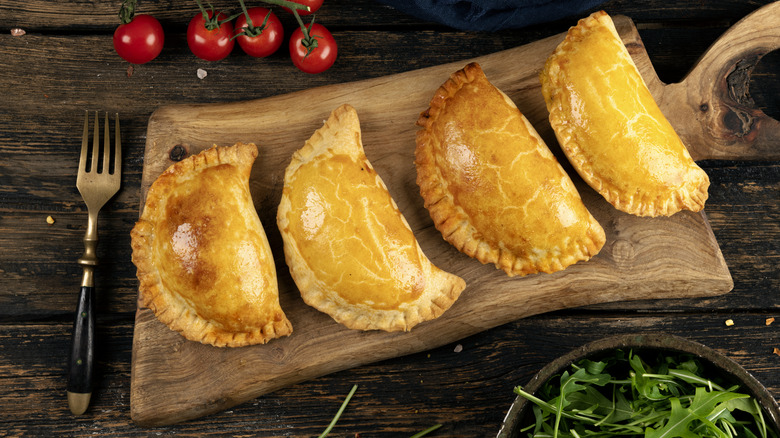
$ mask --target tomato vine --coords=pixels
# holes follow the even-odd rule
[[[236,41],[245,53],[254,57],[265,57],[277,52],[284,38],[284,30],[280,20],[270,8],[258,7],[248,8],[243,0],[239,0],[242,12],[229,16],[208,3],[207,9],[200,0],[195,0],[200,11],[189,21],[187,32],[187,43],[192,53],[203,60],[214,61],[222,60],[231,53]],[[292,62],[300,70],[309,73],[320,73],[331,67],[337,56],[337,44],[331,33],[321,23],[315,23],[315,12],[319,10],[324,0],[260,0],[266,4],[280,7],[294,15],[298,26],[291,35],[289,49]],[[137,0],[123,0],[119,13],[120,24],[114,34],[114,47],[118,55],[132,64],[144,64],[156,58],[163,49],[164,33],[159,21],[147,14],[136,14]],[[312,14],[311,20],[306,25],[300,16]]]

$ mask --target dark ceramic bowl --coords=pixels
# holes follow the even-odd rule
[[[589,343],[558,358],[541,369],[523,388],[528,392],[533,394],[549,379],[561,373],[573,363],[585,358],[593,358],[605,354],[614,349],[631,349],[635,351],[668,351],[674,353],[688,353],[697,356],[707,366],[711,366],[725,380],[741,386],[740,392],[751,394],[763,408],[765,421],[770,428],[780,431],[780,408],[774,398],[763,385],[737,363],[721,354],[701,344],[676,336],[660,334],[632,334],[606,338]],[[521,436],[520,429],[530,423],[525,420],[533,404],[523,397],[518,396],[508,411],[497,437],[506,438]]]

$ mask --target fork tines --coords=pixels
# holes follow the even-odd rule
[[[89,121],[90,115],[88,110],[85,114],[84,127],[82,139],[82,146],[79,165],[79,169],[80,173],[113,174],[121,171],[121,149],[120,130],[118,114],[115,115],[115,119],[114,148],[111,148],[108,112],[104,116],[104,140],[102,145],[100,141],[99,124],[99,112],[95,112],[94,122],[93,141],[89,142]]]

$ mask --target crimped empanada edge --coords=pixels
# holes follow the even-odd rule
[[[607,26],[616,39],[620,38],[609,15],[604,11],[598,11],[578,21],[577,25],[570,28],[565,38],[548,58],[539,76],[543,94],[549,114],[549,122],[563,151],[580,176],[609,203],[619,210],[637,216],[669,216],[681,210],[699,211],[703,208],[708,195],[709,179],[705,172],[694,163],[694,168],[688,167],[688,171],[698,174],[693,178],[686,179],[684,184],[674,189],[669,198],[660,202],[650,197],[623,196],[595,172],[583,153],[573,128],[569,126],[561,94],[555,91],[562,89],[559,58],[565,55],[587,30],[599,25]],[[640,79],[641,75],[629,55],[629,60]]]
[[[357,312],[355,307],[342,299],[319,280],[314,274],[287,229],[289,225],[288,215],[292,208],[289,197],[289,189],[297,169],[306,162],[313,160],[317,155],[333,152],[318,146],[331,129],[345,129],[341,125],[345,117],[350,126],[346,128],[356,130],[359,157],[365,166],[373,167],[365,156],[360,139],[360,127],[354,108],[345,103],[334,110],[321,128],[316,131],[300,150],[295,152],[291,161],[285,172],[283,193],[277,212],[277,224],[283,239],[283,248],[287,265],[305,303],[310,306],[330,316],[337,322],[348,328],[358,330],[409,331],[419,323],[436,318],[453,305],[465,287],[465,281],[457,275],[442,270],[434,265],[425,255],[415,238],[416,250],[424,268],[424,279],[433,286],[426,287],[425,292],[417,302],[411,304],[400,310],[378,310],[365,306],[364,312]],[[392,197],[390,197],[392,207],[397,213],[405,227],[411,232],[411,228]],[[382,178],[374,170],[376,183],[382,190],[388,190]]]
[[[493,264],[511,277],[518,275],[523,276],[541,272],[550,273],[562,270],[579,261],[587,261],[599,252],[605,242],[604,231],[591,215],[588,233],[578,245],[573,245],[574,251],[565,257],[555,257],[547,264],[521,257],[503,248],[494,248],[486,242],[473,236],[479,233],[469,222],[469,218],[454,202],[434,157],[434,142],[430,130],[436,118],[451,97],[465,84],[472,82],[476,77],[484,75],[480,66],[476,63],[471,63],[453,73],[443,85],[439,87],[431,101],[428,109],[421,114],[416,124],[422,128],[416,133],[415,163],[417,171],[417,181],[424,204],[441,236],[459,251],[485,264]],[[504,99],[509,99],[502,91]]]
[[[282,320],[275,320],[251,332],[232,332],[221,329],[216,322],[205,320],[199,317],[185,300],[172,292],[166,290],[160,278],[158,269],[152,261],[153,229],[153,214],[157,214],[159,209],[158,204],[164,193],[168,191],[180,174],[188,172],[198,167],[210,167],[225,163],[237,165],[248,178],[252,163],[257,155],[257,147],[253,144],[238,143],[234,146],[224,147],[215,146],[200,153],[173,164],[161,174],[148,190],[146,203],[140,219],[131,231],[132,262],[136,265],[139,284],[139,298],[142,305],[149,308],[162,323],[189,340],[220,347],[238,347],[265,343],[272,339],[292,334],[292,325],[282,312]],[[175,314],[175,309],[185,309],[179,314]]]
[[[470,63],[455,72],[436,90],[427,109],[420,114],[416,124],[422,128],[416,134],[415,164],[417,172],[416,181],[426,208],[435,226],[440,232],[443,238],[460,251],[484,264],[491,263],[498,265],[499,258],[486,243],[471,238],[476,232],[470,224],[467,215],[456,206],[438,166],[434,154],[434,139],[430,131],[438,116],[446,104],[447,100],[451,98],[466,84],[470,83],[483,74],[481,67],[478,63]]]

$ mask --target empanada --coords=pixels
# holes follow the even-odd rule
[[[351,106],[343,105],[333,111],[323,127],[317,130],[301,149],[295,152],[285,173],[283,193],[277,214],[277,223],[283,239],[286,262],[304,301],[349,328],[365,330],[407,331],[420,322],[436,318],[451,306],[465,287],[463,279],[435,267],[423,253],[412,231],[383,183],[364,153],[358,116]]]
[[[685,146],[658,107],[608,15],[601,11],[579,21],[577,26],[571,28],[564,40],[548,59],[540,75],[543,94],[550,114],[549,119],[564,153],[583,179],[619,210],[639,216],[667,216],[683,209],[698,211],[702,209],[708,196],[709,179],[706,174],[692,159]]]
[[[158,319],[188,339],[206,344],[234,347],[264,343],[271,339],[291,334],[293,328],[280,306],[275,265],[266,235],[253,204],[248,184],[251,168],[258,153],[256,145],[239,143],[230,147],[214,147],[174,164],[161,174],[149,189],[142,215],[131,232],[132,259],[138,269],[141,302],[154,312]]]
[[[478,64],[472,63],[453,74],[436,92],[428,108],[418,119],[416,158],[417,180],[425,205],[442,236],[462,252],[484,263],[492,263],[511,276],[543,272],[551,273],[597,254],[605,242],[605,232],[584,205],[573,183],[533,127],[508,97],[489,82]]]

